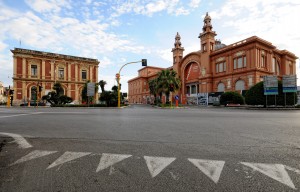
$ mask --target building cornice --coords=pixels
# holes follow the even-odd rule
[[[96,59],[81,57],[74,56],[61,54],[48,52],[39,51],[27,49],[17,48],[16,48],[13,50],[10,51],[15,55],[13,56],[28,57],[36,57],[42,59],[57,60],[57,61],[59,60],[78,61],[89,63],[93,63],[95,65],[99,65],[100,62]]]

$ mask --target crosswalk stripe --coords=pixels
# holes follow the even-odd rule
[[[58,152],[56,151],[45,151],[39,150],[35,150],[31,152],[15,162],[10,165],[13,165],[18,164],[24,162],[34,159],[49,155]]]
[[[273,164],[255,163],[242,162],[240,163],[262,173],[265,175],[269,176],[269,177],[294,189],[296,189],[290,177],[285,169],[285,166],[281,164]]]
[[[133,155],[116,154],[103,153],[100,159],[99,165],[98,166],[96,170],[96,172],[98,172],[107,168],[123,160],[132,156]]]
[[[144,158],[146,162],[147,166],[152,177],[153,179],[156,176],[164,169],[173,162],[176,158],[164,157],[158,157],[144,156]]]
[[[225,163],[225,161],[208,160],[200,159],[187,159],[192,163],[207,176],[217,184],[218,182],[222,171]]]
[[[46,168],[49,169],[54,167],[65,163],[82,157],[88,155],[92,153],[90,152],[70,152],[68,151],[66,152],[62,155],[50,165]]]

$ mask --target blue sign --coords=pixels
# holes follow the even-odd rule
[[[177,94],[175,97],[175,100],[179,100],[179,96]]]

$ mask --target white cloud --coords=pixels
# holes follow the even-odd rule
[[[60,12],[62,7],[69,8],[71,7],[71,3],[69,1],[65,0],[25,0],[26,4],[30,7],[35,11],[40,13],[47,12]]]
[[[177,16],[182,15],[186,15],[190,14],[189,10],[186,9],[182,7],[178,8],[175,12],[176,17]]]
[[[189,6],[193,8],[197,8],[199,5],[201,1],[202,0],[191,0],[189,4]]]

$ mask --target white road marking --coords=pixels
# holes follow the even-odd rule
[[[153,179],[156,176],[164,169],[176,159],[177,158],[163,157],[158,157],[144,156],[144,158],[146,162],[147,166],[152,177]]]
[[[218,182],[222,171],[225,163],[225,161],[208,160],[200,159],[187,159],[192,163],[199,169],[207,176],[211,179],[217,184]]]
[[[31,152],[15,162],[10,165],[10,166],[24,162],[34,159],[49,155],[58,152],[56,151],[45,151],[39,150],[35,150]]]
[[[70,152],[68,151],[66,152],[62,155],[55,161],[50,165],[46,168],[49,169],[62,164],[73,160],[76,159],[80,158],[87,155],[91,154],[91,152]]]
[[[19,146],[19,148],[30,148],[33,146],[29,144],[25,138],[18,134],[9,133],[1,132],[0,133],[1,135],[5,135],[13,138],[14,139],[14,143],[15,141]]]
[[[0,118],[6,118],[11,117],[22,116],[31,115],[35,115],[45,113],[43,112],[34,112],[32,113],[25,113],[13,115],[4,116],[0,116]]]
[[[249,167],[266,175],[273,179],[282,183],[294,189],[296,189],[293,183],[286,170],[285,171],[285,166],[281,164],[271,164],[257,163],[253,163],[241,162],[241,164],[242,164]]]
[[[123,160],[132,156],[132,155],[115,154],[103,153],[98,166],[96,170],[96,172],[98,172],[107,168]]]
[[[285,166],[286,169],[294,172],[300,175],[300,170],[286,165]]]

